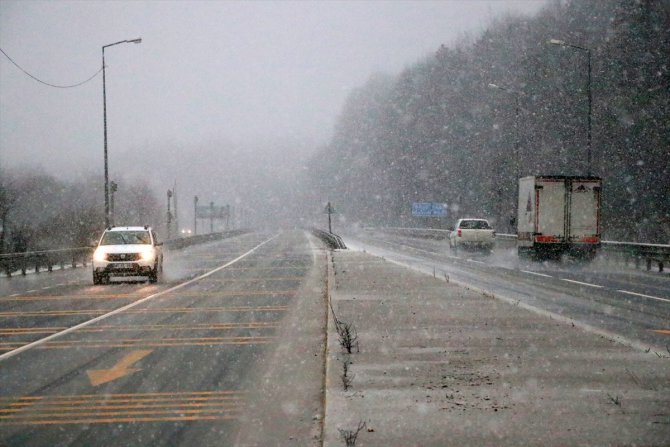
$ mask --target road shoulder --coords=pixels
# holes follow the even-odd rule
[[[629,348],[572,326],[427,275],[421,274],[361,252],[337,251],[333,253],[330,300],[337,319],[355,327],[361,352],[343,353],[334,323],[329,319],[326,414],[324,440],[326,446],[343,446],[341,431],[354,430],[366,423],[358,436],[358,446],[533,445],[665,445],[670,437],[670,360]],[[351,387],[345,392],[342,377],[346,361]]]

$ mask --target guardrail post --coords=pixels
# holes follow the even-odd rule
[[[649,271],[651,270],[652,261],[649,257],[647,260],[646,258],[646,268],[647,266],[646,270]]]
[[[659,261],[659,272],[662,273],[664,268],[664,264],[663,261]]]

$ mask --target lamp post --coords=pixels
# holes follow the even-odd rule
[[[520,172],[519,127],[520,97],[520,93],[514,90],[491,83],[489,83],[487,87],[494,89],[500,90],[513,96],[515,100],[515,120],[514,124],[515,140],[514,145],[516,172],[515,177],[515,188],[517,198],[518,194]],[[512,228],[516,227],[516,220],[513,215],[510,219],[510,225]]]
[[[519,134],[519,130],[518,132],[519,124],[520,100],[519,99],[520,95],[517,91],[491,83],[489,83],[488,86],[489,88],[496,89],[503,91],[513,96],[515,100],[515,124],[514,122],[515,137],[514,150],[515,154],[516,174],[517,180],[518,180],[520,173]]]
[[[137,38],[130,40],[125,40],[102,46],[102,62],[103,84],[103,114],[104,136],[104,175],[105,215],[105,227],[109,227],[110,223],[109,181],[108,170],[108,156],[107,133],[106,99],[106,86],[105,63],[105,48],[124,43],[133,43],[137,44],[141,43],[141,38]]]
[[[592,126],[591,122],[592,118],[592,103],[591,80],[592,76],[591,59],[591,49],[567,43],[564,41],[556,39],[551,39],[547,42],[552,45],[556,45],[564,47],[568,47],[587,52],[588,66],[587,94],[588,98],[587,139],[587,175],[591,176],[592,160],[592,150],[591,146],[592,134]]]

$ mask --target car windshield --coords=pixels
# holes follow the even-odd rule
[[[151,244],[151,239],[148,231],[107,231],[104,235],[101,241],[100,245],[114,245],[137,244]]]
[[[482,220],[463,220],[465,221],[461,221],[459,228],[464,229],[491,229],[491,228],[487,222]]]

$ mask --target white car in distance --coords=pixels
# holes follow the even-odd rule
[[[162,242],[158,242],[155,232],[149,226],[139,227],[110,227],[105,230],[93,255],[92,269],[93,273],[93,281],[95,285],[108,283],[111,276],[130,277],[144,276],[148,278],[149,282],[156,283],[163,268],[163,261]]]
[[[460,248],[469,248],[492,252],[495,242],[495,231],[486,219],[464,218],[458,220],[454,228],[449,235],[449,241],[450,247],[456,251]]]

